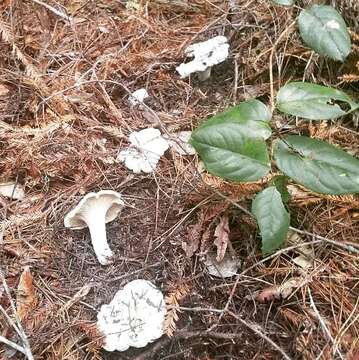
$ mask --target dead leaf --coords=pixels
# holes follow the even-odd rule
[[[300,255],[291,260],[299,267],[300,267],[300,270],[305,271],[309,269],[313,266],[313,260],[315,255],[314,252],[313,248],[310,246],[301,246],[294,250],[294,251]],[[304,241],[296,232],[290,231],[289,232],[286,241],[288,245],[299,245],[303,243],[304,243]]]
[[[309,257],[304,255],[299,255],[301,256],[295,257],[296,258],[292,259],[293,263],[300,267],[303,270],[308,270],[312,267],[313,263],[313,262]]]
[[[224,258],[229,241],[229,224],[228,215],[223,215],[220,220],[220,221],[215,230],[214,235],[216,239],[215,239],[214,243],[217,247],[217,255],[216,260],[217,262],[221,262]]]
[[[235,276],[240,266],[240,261],[228,254],[225,254],[224,258],[219,263],[216,259],[216,253],[208,253],[204,262],[207,268],[209,274],[216,277],[225,278]]]
[[[288,280],[281,285],[275,285],[264,289],[255,295],[256,300],[262,303],[268,302],[274,300],[279,300],[288,298],[293,292],[293,291],[302,286],[306,283],[306,280],[301,277],[293,277]]]
[[[210,226],[208,226],[208,228],[203,232],[201,240],[201,246],[200,251],[201,255],[202,255],[206,254],[211,246],[210,245],[210,241],[212,233]]]
[[[187,241],[182,242],[182,248],[185,252],[188,257],[192,257],[194,254],[198,249],[200,244],[202,227],[202,223],[196,223],[198,224],[188,226],[187,237]]]
[[[23,271],[23,273],[21,274],[17,290],[16,302],[17,312],[18,315],[21,320],[25,318],[36,306],[37,302],[37,298],[35,293],[35,289],[33,283],[33,278],[30,271],[30,267],[28,265]]]
[[[228,208],[229,204],[226,202],[219,202],[221,203],[212,204],[201,209],[198,215],[198,219],[197,224],[188,226],[187,235],[187,240],[182,242],[182,247],[188,257],[192,257],[201,245],[201,253],[205,253],[207,251],[206,246],[209,241],[211,234],[212,225],[218,216],[222,213]]]

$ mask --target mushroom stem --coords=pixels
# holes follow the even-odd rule
[[[200,81],[204,81],[210,78],[211,74],[211,67],[209,67],[205,70],[200,72],[198,72],[198,77]]]
[[[110,248],[107,241],[106,231],[105,214],[101,215],[97,214],[95,219],[90,219],[93,221],[88,221],[87,223],[91,235],[91,239],[95,254],[96,254],[97,258],[101,265],[107,265],[111,263],[111,259],[113,255],[113,253]]]

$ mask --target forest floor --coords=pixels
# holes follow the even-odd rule
[[[297,6],[287,8],[274,5],[270,0],[166,0],[138,1],[138,9],[126,7],[126,2],[119,0],[61,0],[57,1],[3,0],[0,7],[0,182],[13,181],[26,192],[24,199],[14,200],[0,196],[1,235],[0,266],[3,283],[0,287],[0,336],[25,347],[16,334],[14,304],[35,359],[278,359],[286,356],[291,359],[359,359],[359,259],[357,247],[359,236],[359,199],[356,195],[326,196],[315,194],[293,184],[290,204],[291,225],[303,233],[293,233],[281,250],[266,258],[261,254],[259,235],[254,221],[243,209],[248,209],[255,194],[266,186],[266,181],[236,185],[198,171],[198,156],[182,156],[172,150],[166,152],[153,174],[135,174],[115,160],[119,150],[127,146],[130,132],[153,126],[165,133],[194,129],[205,119],[247,99],[256,98],[268,104],[272,85],[275,92],[289,80],[305,80],[342,89],[358,100],[359,80],[359,10],[352,0],[331,1],[342,14],[351,30],[353,50],[346,62],[341,64],[320,57],[304,46],[293,23],[301,8],[315,1],[298,1]],[[112,353],[101,350],[101,335],[96,329],[97,312],[127,283],[137,278],[148,279],[165,293],[167,304],[166,335],[144,348]],[[64,229],[64,215],[75,206],[87,192],[110,189],[123,194],[126,205],[120,216],[107,225],[109,243],[116,256],[113,264],[101,267],[94,254],[88,231]],[[359,151],[358,118],[351,114],[335,122],[307,122],[275,113],[272,127],[281,133],[304,134],[330,142],[358,157]],[[205,233],[207,244],[214,248],[214,227],[225,215],[229,220],[231,251],[241,261],[237,276],[226,278],[213,277],[208,272],[197,244],[193,244],[193,228]],[[229,39],[230,55],[226,61],[215,67],[209,80],[200,83],[195,76],[182,80],[174,68],[186,60],[184,50],[188,45],[208,39],[223,34]],[[308,243],[311,262],[305,271],[292,260],[301,254],[295,244]],[[150,96],[145,105],[131,106],[128,93],[145,87]],[[0,343],[0,359],[22,359],[22,353]],[[294,283],[286,294],[282,289]]]

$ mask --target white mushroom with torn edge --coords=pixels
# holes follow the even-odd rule
[[[104,343],[103,348],[108,351],[124,351],[131,347],[141,348],[159,338],[163,335],[163,328],[166,311],[163,295],[159,289],[154,286],[151,282],[141,279],[137,279],[129,283],[116,293],[112,301],[108,304],[102,306],[98,315],[97,327],[104,336]]]
[[[213,38],[206,41],[194,44],[185,49],[185,54],[189,57],[195,57],[192,61],[182,64],[176,68],[177,72],[180,74],[181,78],[185,78],[193,73],[197,73],[200,81],[205,81],[210,77],[211,73],[211,68],[216,65],[226,60],[229,54],[229,45],[226,36],[217,36]]]
[[[126,149],[119,152],[117,159],[118,162],[124,162],[126,167],[136,173],[144,172],[146,173],[150,173],[154,171],[160,158],[169,147],[168,143],[162,136],[160,130],[153,128],[148,128],[136,132],[132,132],[129,136],[130,146]]]
[[[142,88],[133,92],[132,95],[129,96],[129,102],[134,106],[143,103],[145,99],[149,98],[149,95],[146,89]]]
[[[190,143],[190,140],[192,132],[190,131],[180,131],[180,132],[164,135],[165,140],[166,139],[173,150],[174,151],[180,155],[193,155],[197,153]]]
[[[111,190],[102,190],[97,193],[88,193],[79,203],[76,207],[65,216],[64,223],[65,227],[73,229],[82,229],[88,227],[90,232],[92,244],[97,258],[101,265],[106,265],[112,262],[113,253],[108,245],[106,233],[106,223],[113,221],[118,215],[124,206],[121,194]]]

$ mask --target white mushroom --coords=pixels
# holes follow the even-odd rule
[[[137,105],[144,102],[145,99],[149,97],[149,95],[146,89],[142,88],[133,92],[131,96],[129,98],[130,103],[133,105]]]
[[[181,155],[194,155],[196,152],[189,142],[191,137],[192,132],[190,131],[179,131],[181,132],[173,133],[168,135],[164,135],[164,137],[168,142],[172,149],[176,152]]]
[[[14,182],[9,182],[5,183],[1,183],[0,186],[0,195],[16,200],[21,200],[24,198],[25,194],[24,188],[21,184],[17,184]]]
[[[161,337],[163,333],[163,326],[166,310],[163,294],[149,281],[138,279],[127,284],[123,289],[118,291],[110,303],[102,306],[98,315],[97,327],[104,334],[104,343],[103,348],[108,351],[126,351],[130,346],[138,348],[143,347]]]
[[[124,162],[126,167],[136,173],[142,172],[149,173],[154,171],[160,158],[168,148],[169,146],[168,142],[161,136],[161,132],[157,129],[152,128],[148,128],[140,131],[131,133],[129,139],[131,146],[124,150],[120,151],[117,157],[117,162]]]
[[[188,57],[195,57],[191,62],[181,64],[176,69],[182,78],[188,77],[191,73],[198,73],[199,79],[203,81],[209,78],[211,74],[211,68],[216,65],[226,60],[228,56],[229,52],[229,45],[225,36],[217,36],[213,38],[203,42],[194,44],[186,48],[185,52]]]
[[[91,239],[94,250],[98,260],[103,265],[110,264],[113,254],[108,244],[106,234],[106,223],[113,221],[118,216],[124,205],[121,194],[111,190],[102,190],[97,193],[88,193],[80,202],[76,207],[65,216],[64,223],[65,227],[75,229],[82,229],[88,227],[91,235]]]

